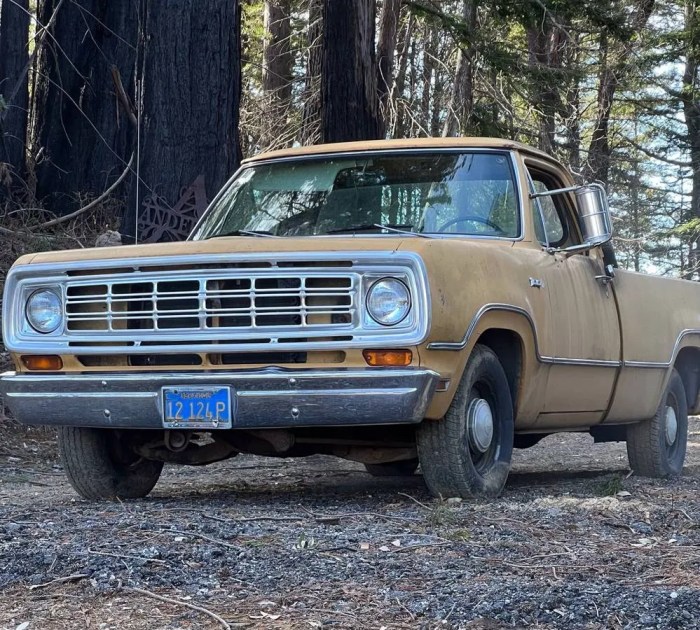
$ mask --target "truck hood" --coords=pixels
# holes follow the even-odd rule
[[[193,241],[54,251],[26,255],[17,260],[16,264],[40,264],[86,262],[101,260],[117,260],[160,257],[223,254],[267,253],[306,252],[399,251],[412,251],[429,257],[441,250],[446,253],[455,249],[478,249],[496,246],[511,247],[513,243],[506,241],[482,241],[462,239],[433,239],[398,236],[364,237],[355,236],[266,238],[262,237],[232,237],[216,238],[203,241]]]

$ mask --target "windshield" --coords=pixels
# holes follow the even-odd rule
[[[393,231],[516,238],[520,233],[518,203],[511,161],[507,152],[474,152],[460,153],[385,154],[306,158],[259,164],[244,168],[213,203],[191,236],[195,240],[231,235],[307,236],[344,233],[349,234],[385,233]]]

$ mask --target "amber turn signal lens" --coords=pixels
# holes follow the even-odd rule
[[[30,355],[30,356],[21,356],[22,361],[27,369],[33,370],[56,371],[63,369],[63,362],[61,356],[51,355]]]
[[[412,360],[412,352],[409,350],[364,350],[363,355],[368,365],[373,366],[407,366],[411,364]]]

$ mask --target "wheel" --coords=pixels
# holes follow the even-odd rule
[[[149,494],[158,480],[164,463],[143,459],[129,447],[129,436],[127,432],[119,433],[113,430],[75,427],[58,427],[59,451],[62,463],[71,486],[84,498],[94,500],[109,500],[141,498]]]
[[[425,481],[431,493],[437,496],[463,498],[498,495],[506,482],[510,467],[514,436],[513,403],[506,375],[495,353],[488,347],[476,345],[471,355],[454,398],[444,418],[438,421],[423,421],[417,432],[418,455]]]
[[[365,464],[365,468],[369,474],[375,477],[398,476],[410,476],[414,474],[418,468],[419,462],[417,458],[413,459],[387,463],[373,464]]]
[[[674,368],[656,414],[651,418],[642,422],[628,426],[626,443],[630,467],[636,474],[647,477],[662,478],[677,476],[681,474],[686,453],[688,426],[688,412],[686,392],[680,375]]]

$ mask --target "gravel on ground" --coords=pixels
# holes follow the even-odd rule
[[[629,475],[624,444],[594,445],[590,437],[576,434],[551,436],[533,448],[516,452],[513,471],[502,497],[488,501],[433,500],[428,494],[419,474],[408,478],[371,478],[360,465],[322,456],[291,461],[244,456],[201,468],[168,467],[150,498],[126,503],[90,503],[77,497],[63,476],[49,431],[0,424],[0,628],[38,629],[341,628],[700,628],[700,421],[693,418],[685,474],[680,480],[648,480]]]

